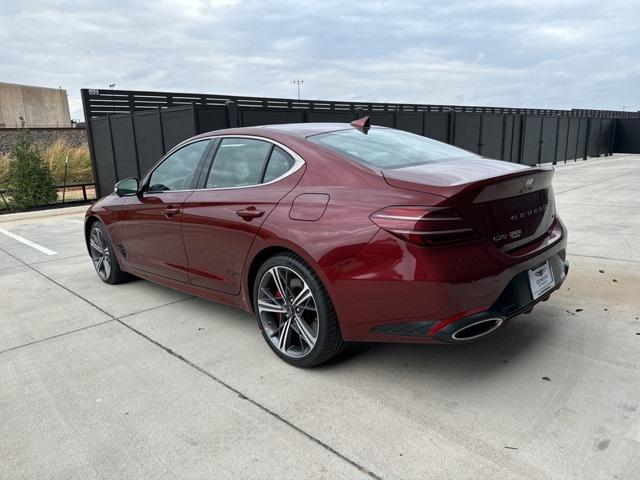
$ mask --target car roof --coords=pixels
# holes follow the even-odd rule
[[[303,139],[312,135],[353,128],[349,123],[319,123],[302,123],[280,124],[246,127],[230,128],[208,132],[198,135],[198,137],[205,137],[213,135],[253,135],[276,139],[284,137],[294,137],[299,139]]]

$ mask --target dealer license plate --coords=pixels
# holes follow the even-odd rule
[[[535,300],[551,289],[552,289],[555,284],[552,271],[548,261],[541,265],[528,271],[529,278],[532,297]]]

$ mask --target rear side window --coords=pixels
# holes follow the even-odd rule
[[[264,176],[263,182],[266,183],[276,179],[281,176],[294,166],[294,161],[290,156],[279,147],[275,146],[271,154]]]
[[[421,136],[398,130],[373,127],[366,133],[354,128],[319,134],[308,137],[309,141],[328,148],[357,162],[383,169],[400,168],[412,165],[426,164],[445,160],[453,158],[475,156],[475,154],[444,143]]]
[[[205,188],[220,188],[239,187],[260,184],[268,154],[271,149],[271,144],[260,140],[240,138],[225,138],[221,140],[206,183]]]

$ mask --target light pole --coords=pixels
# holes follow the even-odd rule
[[[305,82],[302,80],[292,80],[292,82],[291,83],[297,86],[297,96],[299,102],[300,100],[300,91],[301,85]]]

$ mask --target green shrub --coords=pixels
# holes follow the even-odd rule
[[[8,182],[8,187],[11,191],[11,197],[18,208],[27,208],[49,204],[57,201],[57,191],[53,188],[54,182],[50,169],[34,146],[28,129],[22,127],[18,133],[18,140],[10,155]]]

